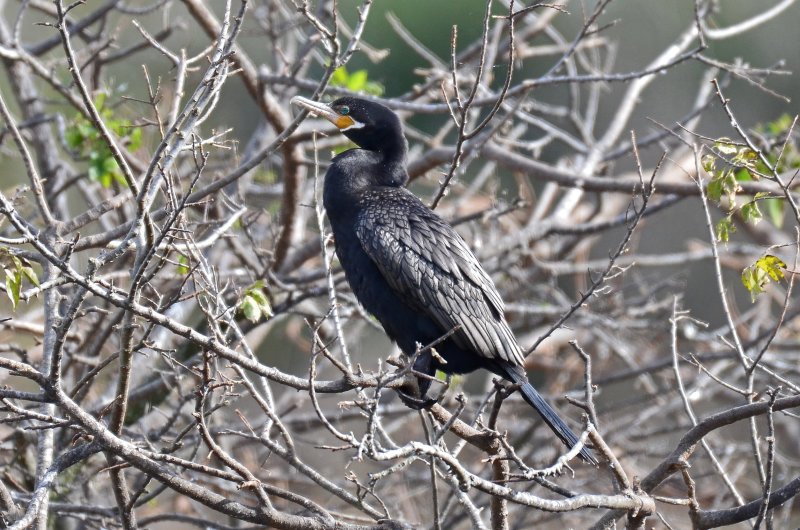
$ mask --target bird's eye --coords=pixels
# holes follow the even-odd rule
[[[339,112],[344,115],[348,115],[350,111],[349,107],[347,106],[342,106],[339,108]]]

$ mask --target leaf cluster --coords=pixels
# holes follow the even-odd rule
[[[783,198],[771,197],[763,191],[751,196],[742,193],[742,182],[757,180],[771,171],[752,148],[723,137],[716,140],[710,151],[704,155],[701,161],[703,168],[710,177],[706,190],[708,198],[716,202],[725,204],[726,215],[715,224],[716,239],[726,244],[736,230],[734,218],[755,226],[763,219],[765,209],[771,223],[779,230],[782,226],[786,204]],[[789,115],[784,115],[776,120],[757,127],[755,132],[764,139],[768,150],[764,153],[766,159],[779,173],[800,167],[800,152],[795,144],[785,137],[791,129],[793,121]],[[754,301],[756,295],[764,292],[764,287],[770,280],[779,281],[784,278],[785,263],[775,256],[767,254],[743,270],[741,279]]]
[[[244,290],[242,297],[237,307],[239,313],[248,320],[254,323],[258,322],[262,316],[268,319],[273,313],[269,299],[264,289],[264,281],[259,280],[250,287]]]
[[[88,161],[88,175],[91,180],[99,182],[105,187],[110,187],[113,181],[123,186],[127,185],[118,164],[109,147],[93,123],[81,114],[76,114],[65,131],[65,139],[69,148],[76,152],[79,157]],[[142,129],[134,125],[131,121],[114,115],[114,110],[106,106],[107,94],[99,93],[95,98],[94,103],[107,128],[120,138],[121,142],[132,152],[140,148],[142,144]]]
[[[756,295],[764,292],[764,286],[771,280],[778,282],[785,277],[783,270],[787,267],[786,263],[774,255],[767,254],[751,265],[744,269],[741,276],[743,285],[750,291],[751,299],[754,303]]]
[[[352,92],[361,93],[374,96],[379,96],[383,94],[384,88],[382,84],[368,79],[368,70],[362,69],[349,73],[345,66],[342,66],[334,71],[330,83],[331,86],[345,88]]]
[[[20,300],[21,288],[25,277],[30,283],[38,287],[40,284],[39,279],[30,262],[24,258],[14,254],[7,247],[0,247],[0,262],[5,278],[6,293],[11,302],[15,310]]]

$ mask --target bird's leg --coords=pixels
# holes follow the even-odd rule
[[[398,396],[405,405],[410,408],[416,410],[428,409],[438,401],[432,398],[420,398],[412,395],[400,389],[397,389]]]
[[[403,387],[397,389],[397,393],[403,403],[410,408],[417,410],[428,408],[437,402],[437,399],[427,398],[426,394],[432,382],[436,378],[431,374],[435,373],[431,357],[430,352],[418,353],[409,359],[410,364],[401,367],[400,371],[407,371],[414,377],[408,377]]]
[[[498,407],[508,398],[518,391],[520,391],[523,383],[519,382],[515,383],[502,378],[492,378],[492,382],[494,386],[497,398],[496,406]]]
[[[417,378],[420,396],[424,397],[427,393],[430,387],[432,380],[431,378],[435,375],[435,368],[433,364],[433,357],[430,350],[426,350],[416,355],[416,359],[413,359],[413,373]]]
[[[515,383],[506,379],[497,378],[493,378],[492,381],[498,393],[501,395],[502,399],[505,399],[520,389],[523,383],[519,382]]]

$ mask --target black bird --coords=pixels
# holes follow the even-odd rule
[[[406,355],[413,356],[420,345],[430,344],[449,332],[453,334],[435,346],[438,357],[427,350],[416,359],[414,370],[432,376],[437,369],[445,373],[465,373],[484,368],[520,386],[524,398],[540,415],[557,436],[570,448],[578,442],[577,437],[527,380],[522,351],[505,319],[503,302],[491,279],[458,233],[403,186],[409,181],[406,158],[408,148],[399,117],[382,104],[352,97],[342,97],[328,105],[297,96],[291,101],[330,121],[361,149],[349,149],[334,158],[325,176],[323,201],[332,227],[337,255],[353,292],[362,305],[379,320],[388,335]],[[597,461],[587,448],[583,448],[580,457],[593,464]],[[423,398],[431,382],[421,378],[419,384]]]

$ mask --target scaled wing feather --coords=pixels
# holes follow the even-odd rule
[[[463,240],[453,228],[425,207],[410,193],[390,194],[375,190],[364,198],[356,233],[362,246],[388,282],[409,307],[426,315],[440,326],[443,334],[458,326],[452,338],[461,347],[473,351],[485,357],[503,359],[518,367],[524,363],[521,351],[503,315],[503,302],[493,283]],[[410,208],[398,203],[406,201],[416,202]]]

